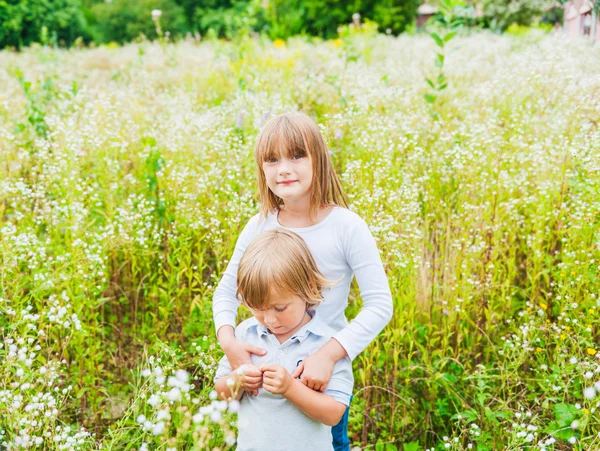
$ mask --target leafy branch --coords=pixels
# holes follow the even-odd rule
[[[465,7],[465,3],[461,0],[441,0],[439,13],[432,19],[439,25],[435,30],[428,33],[437,46],[437,50],[434,62],[437,72],[434,78],[424,77],[430,89],[424,96],[425,101],[430,105],[430,116],[435,120],[439,120],[440,117],[437,111],[438,99],[448,85],[447,78],[444,72],[444,67],[446,56],[446,46],[456,35],[463,24],[464,18],[453,15],[457,7]]]

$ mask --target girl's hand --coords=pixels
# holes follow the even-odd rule
[[[266,355],[266,350],[262,349],[239,340],[235,337],[234,330],[231,326],[224,326],[219,329],[218,335],[219,343],[227,358],[230,365],[234,371],[243,365],[249,365],[252,367],[257,368],[256,366],[252,365],[251,354],[262,356]],[[248,392],[257,395],[260,385],[251,391]],[[257,377],[256,371],[251,370],[251,374],[253,377]],[[260,375],[262,381],[262,372]]]
[[[259,367],[263,372],[263,388],[270,393],[284,395],[290,388],[293,382],[292,376],[289,373],[284,367],[276,364],[266,364]]]
[[[300,382],[314,390],[321,391],[325,390],[331,378],[336,361],[329,357],[318,352],[309,356],[302,362],[297,367],[292,377],[294,379],[301,375]]]

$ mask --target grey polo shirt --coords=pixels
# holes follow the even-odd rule
[[[258,450],[288,451],[323,450],[333,450],[331,428],[310,418],[281,395],[272,394],[261,388],[257,397],[244,394],[241,400],[238,421],[238,437],[237,450],[243,451]],[[251,355],[252,363],[258,366],[268,363],[275,363],[284,367],[292,374],[298,364],[318,350],[337,332],[320,320],[317,314],[310,312],[313,316],[310,322],[297,331],[295,335],[282,344],[263,326],[254,318],[248,319],[237,326],[235,334],[238,339],[267,350],[267,354],[263,356]],[[351,360],[347,357],[336,363],[331,379],[324,393],[345,405],[349,405],[353,384]],[[227,357],[222,357],[216,373],[215,380],[232,372]]]

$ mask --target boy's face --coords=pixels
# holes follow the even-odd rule
[[[253,313],[258,322],[265,326],[268,330],[279,338],[286,339],[290,337],[300,328],[305,317],[306,313],[306,302],[296,295],[290,294],[282,294],[271,288],[268,306],[264,309],[259,310],[253,309]]]

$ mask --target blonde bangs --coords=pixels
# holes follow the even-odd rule
[[[304,113],[294,112],[279,115],[271,119],[265,126],[258,138],[255,155],[258,169],[259,198],[261,205],[261,213],[265,216],[280,209],[284,204],[283,200],[277,196],[268,188],[262,167],[263,163],[272,158],[291,158],[296,155],[308,156],[312,159],[313,176],[310,200],[309,215],[314,218],[320,208],[332,205],[336,205],[348,208],[348,203],[332,163],[326,143],[316,123]]]

